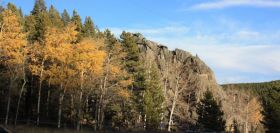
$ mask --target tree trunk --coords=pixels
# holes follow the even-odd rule
[[[246,115],[245,128],[245,133],[248,133],[248,118],[249,112],[248,114],[249,110],[249,106],[250,96],[248,95],[247,103],[246,110]]]
[[[37,109],[37,122],[36,120],[37,124],[36,122],[37,126],[38,126],[40,122],[40,107],[41,97],[41,93],[43,78],[42,80],[43,76],[44,68],[44,63],[45,59],[44,58],[41,64],[41,68],[42,66],[40,73],[40,78],[39,87],[38,94]]]
[[[71,99],[71,105],[70,106],[71,110],[70,115],[70,119],[73,120],[74,112],[74,98],[73,94],[70,95]]]
[[[23,92],[27,81],[26,82],[25,73],[24,76],[24,81],[21,88],[18,101],[17,106],[15,120],[15,126],[17,123],[17,121],[19,109],[22,95]]]
[[[14,79],[11,78],[10,83],[8,90],[8,99],[6,113],[5,121],[5,125],[8,125],[9,116],[10,108],[11,96],[10,92],[11,94],[11,89],[14,82]]]
[[[63,102],[66,89],[63,89],[63,84],[60,85],[60,90],[64,92],[60,93],[59,99],[59,103],[58,118],[58,123],[57,127],[60,128],[61,126],[61,120],[62,108],[62,104]]]
[[[106,67],[106,73],[104,77],[104,81],[102,86],[100,87],[101,93],[98,106],[97,121],[97,125],[99,130],[100,130],[104,127],[102,127],[103,123],[103,119],[104,119],[103,115],[104,111],[103,113],[104,104],[103,106],[104,102],[103,103],[104,99],[104,98],[106,94],[107,88],[107,82],[109,74],[109,68],[111,59],[110,58],[110,53],[108,56]]]
[[[79,100],[78,107],[78,112],[77,127],[78,132],[80,129],[80,122],[82,110],[82,104],[81,106],[82,102],[83,92],[83,87],[84,75],[84,71],[81,71],[81,74],[80,81],[81,79],[80,83],[81,81],[80,90]]]
[[[10,98],[10,89],[11,89],[11,85],[10,86],[8,90],[8,102],[7,102],[7,110],[6,110],[5,125],[7,125],[8,124],[8,119],[9,119],[10,101],[11,101],[11,98]],[[11,84],[11,83],[10,83]]]
[[[49,80],[48,87],[47,95],[46,108],[46,116],[49,117],[49,111],[50,99],[50,95],[51,89],[50,91],[51,87],[51,84]]]
[[[175,91],[173,99],[172,106],[170,113],[168,125],[168,130],[170,133],[171,129],[172,119],[176,105],[177,96],[179,91],[179,84],[178,86],[179,82],[179,78],[177,78],[176,84]]]
[[[78,112],[77,128],[78,132],[80,129],[80,122],[82,110],[82,104],[81,106],[82,103],[83,91],[81,90],[79,98]]]
[[[5,121],[5,125],[9,124],[8,123],[9,116],[10,104],[11,99],[10,96],[10,90],[7,91],[9,91],[8,94],[8,100],[6,114]]]
[[[40,108],[41,96],[42,82],[41,78],[40,80],[38,94],[37,107],[37,120],[36,123],[38,127],[40,120]]]
[[[98,112],[97,121],[98,125],[97,123],[99,131],[101,129],[102,129],[101,123],[102,125],[101,120],[101,110],[102,106],[103,94],[101,94],[99,101],[98,108]]]
[[[47,93],[47,97],[46,110],[46,115],[48,118],[49,114],[49,110],[50,98],[50,88]]]

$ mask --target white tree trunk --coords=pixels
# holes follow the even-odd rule
[[[11,77],[10,84],[8,90],[8,99],[6,113],[5,121],[5,125],[8,125],[9,116],[10,108],[11,96],[11,92],[12,86],[14,82],[15,78],[13,80]]]
[[[78,110],[78,114],[77,125],[77,129],[79,132],[80,128],[80,123],[82,111],[82,104],[81,106],[82,102],[83,92],[82,89],[79,96],[79,101]]]
[[[58,125],[57,125],[59,129],[61,126],[61,121],[62,109],[62,105],[64,98],[65,93],[65,89],[63,89],[63,86],[61,83],[60,88],[61,91],[64,90],[62,91],[64,92],[60,93],[59,99],[59,103],[58,118]]]
[[[173,100],[171,109],[169,119],[168,126],[168,130],[170,133],[171,129],[171,125],[173,120],[172,120],[174,112],[176,106],[176,102],[179,91],[179,78],[177,78],[175,90]]]
[[[26,82],[25,73],[24,76],[24,81],[21,88],[18,101],[17,106],[15,120],[15,126],[17,123],[17,121],[19,109],[22,95],[23,92],[27,81]]]
[[[45,59],[44,58],[41,64],[41,68],[42,66],[40,73],[40,80],[38,94],[37,109],[37,127],[39,125],[40,119],[40,108],[41,96],[41,92],[43,79],[41,78],[43,78],[44,66]]]
[[[10,87],[8,89],[8,99],[6,112],[5,123],[6,126],[8,123],[9,115],[10,105],[11,99],[10,94],[10,90],[12,85],[11,84],[13,83],[10,83]]]
[[[80,123],[82,111],[82,104],[83,90],[84,75],[84,71],[81,71],[81,75],[80,80],[81,80],[80,83],[81,81],[80,90],[79,100],[78,107],[78,112],[77,127],[78,132],[80,129]]]

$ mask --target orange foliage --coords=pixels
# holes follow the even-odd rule
[[[119,97],[120,96],[122,99],[127,100],[131,97],[131,96],[130,92],[128,90],[124,89],[118,89],[117,93]]]
[[[22,30],[22,28],[20,24],[18,16],[11,11],[9,10],[5,10],[2,12],[3,20],[1,25],[0,42],[0,55],[1,63],[4,63],[10,67],[8,68],[14,67],[14,68],[24,64],[25,56],[26,53],[25,48],[27,46],[26,35]]]
[[[260,104],[257,99],[258,98],[253,98],[253,99],[249,101],[249,110],[250,108],[249,117],[249,122],[252,123],[257,124],[261,121],[263,117],[261,113],[262,108]]]
[[[74,50],[75,66],[78,71],[90,74],[94,74],[96,76],[100,76],[103,72],[103,65],[105,57],[106,56],[105,51],[102,50],[102,45],[103,47],[104,41],[102,40],[86,39],[75,45],[74,46],[75,52]]]

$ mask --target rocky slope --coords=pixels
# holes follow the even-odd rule
[[[188,52],[176,48],[174,51],[170,51],[167,47],[146,39],[141,34],[134,34],[134,39],[137,41],[146,70],[149,72],[149,68],[153,65],[156,65],[160,74],[166,99],[166,104],[169,110],[166,111],[164,121],[168,124],[170,112],[172,112],[172,106],[175,100],[174,114],[172,118],[173,124],[177,125],[172,128],[191,128],[190,125],[194,125],[197,117],[195,110],[196,104],[203,95],[204,92],[208,89],[213,92],[216,99],[221,102],[223,109],[225,113],[224,117],[227,122],[227,127],[229,131],[232,126],[233,120],[238,120],[238,127],[243,131],[245,131],[245,127],[251,131],[261,127],[260,121],[262,117],[260,112],[261,110],[261,106],[258,97],[247,91],[241,91],[233,89],[226,89],[217,84],[214,73],[198,56],[194,56]],[[251,111],[247,111],[249,107]]]
[[[207,89],[211,90],[216,98],[224,103],[226,95],[222,88],[217,84],[214,73],[198,56],[193,56],[188,52],[178,49],[173,50],[175,51],[170,51],[167,47],[146,39],[142,36],[138,34],[133,35],[139,47],[144,64],[148,72],[151,65],[156,65],[160,74],[162,81],[162,86],[164,90],[166,98],[166,104],[169,109],[166,113],[166,118],[165,122],[168,122],[169,115],[172,109],[173,101],[176,100],[176,105],[174,111],[174,116],[172,119],[175,125],[179,125],[179,127],[186,128],[184,125],[188,125],[195,124],[196,115],[195,110],[195,105],[203,95],[203,94]],[[227,108],[226,106],[223,107]]]

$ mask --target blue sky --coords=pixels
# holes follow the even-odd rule
[[[75,8],[82,17],[91,16],[100,29],[110,28],[117,36],[123,30],[142,33],[149,39],[158,42],[167,46],[171,49],[179,48],[190,52],[196,54],[206,62],[214,71],[219,83],[248,82],[257,82],[275,80],[280,79],[280,0],[81,0],[77,1],[61,0],[46,0],[47,5],[53,4],[59,11],[66,9],[70,12]],[[25,14],[29,13],[33,7],[34,0],[0,0],[2,5],[11,2],[22,8]]]

